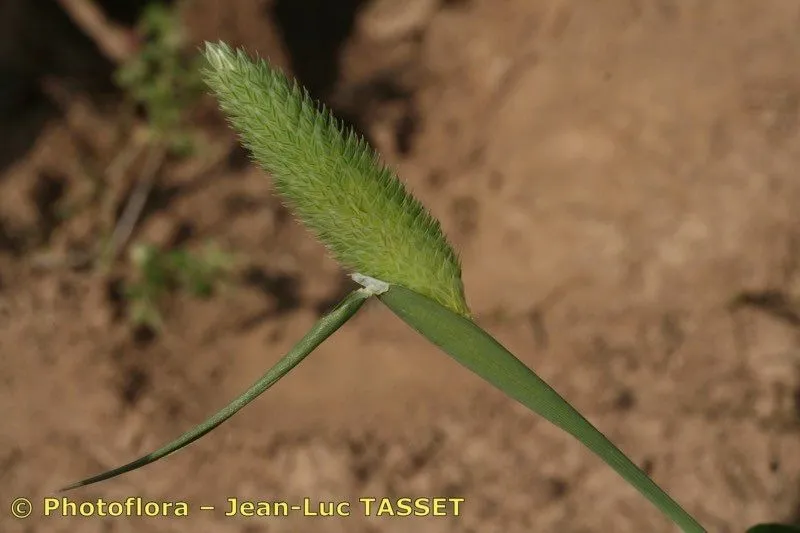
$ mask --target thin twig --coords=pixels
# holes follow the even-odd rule
[[[166,156],[167,150],[161,143],[151,143],[148,148],[146,160],[137,184],[130,196],[126,205],[115,227],[109,242],[103,255],[103,262],[105,266],[110,265],[117,257],[127,242],[134,230],[154,184],[156,176]]]
[[[149,141],[139,130],[133,137],[121,148],[108,165],[104,172],[106,187],[111,186],[118,189],[128,171],[135,161],[149,145]],[[115,202],[114,193],[105,197],[101,210],[101,222],[105,228],[111,227],[115,222]]]
[[[134,39],[131,32],[123,27],[114,23],[108,19],[100,8],[91,0],[57,0],[60,5],[77,26],[93,40],[105,57],[117,64],[123,63],[131,57],[136,47]]]

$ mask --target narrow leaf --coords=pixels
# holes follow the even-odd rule
[[[320,319],[308,333],[279,361],[246,391],[227,406],[214,415],[185,433],[173,441],[153,452],[124,465],[64,487],[58,491],[63,492],[113,478],[122,474],[141,468],[167,456],[195,441],[220,425],[268,389],[295,367],[308,355],[356,313],[371,294],[368,290],[359,289],[352,292],[336,307]]]
[[[535,373],[471,320],[454,313],[428,298],[404,287],[394,285],[377,297],[404,321],[463,365],[533,411],[575,437],[609,465],[686,532],[701,533],[704,529],[606,437]]]

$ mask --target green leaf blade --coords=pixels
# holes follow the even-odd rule
[[[352,292],[333,309],[319,320],[293,348],[248,389],[224,408],[172,441],[152,452],[126,464],[61,488],[59,493],[107,480],[138,469],[162,459],[199,439],[226,421],[272,386],[300,363],[307,356],[354,315],[371,295],[367,290],[360,289]]]
[[[687,533],[704,533],[705,529],[662,489],[656,484],[620,450],[553,389],[528,367],[472,321],[454,313],[426,297],[404,287],[394,285],[377,297],[399,317],[414,329],[466,367],[511,397],[573,436],[598,456]]]

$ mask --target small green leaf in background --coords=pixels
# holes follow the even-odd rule
[[[748,529],[746,533],[800,533],[800,526],[786,525],[774,523],[769,523],[765,524],[759,524]]]
[[[167,270],[172,272],[178,285],[192,295],[199,298],[211,297],[215,283],[233,267],[233,261],[230,255],[213,245],[208,245],[198,253],[192,253],[184,249],[175,250],[168,253],[165,259]]]
[[[183,291],[196,298],[207,298],[211,296],[217,283],[223,280],[233,266],[233,258],[211,243],[199,252],[194,252],[181,248],[168,251],[163,251],[149,244],[137,244],[131,248],[130,256],[134,269],[134,280],[126,283],[124,294],[130,305],[129,314],[132,322],[137,325],[145,325],[155,329],[161,329],[162,319],[159,310],[160,301],[172,291]]]
[[[145,7],[137,27],[142,43],[137,53],[118,68],[114,75],[117,85],[127,93],[131,100],[142,107],[147,117],[151,135],[168,144],[171,154],[188,156],[194,148],[194,137],[182,127],[186,108],[203,93],[204,86],[200,73],[203,57],[197,54],[189,54],[184,50],[185,38],[180,20],[176,9],[159,2],[152,2]]]

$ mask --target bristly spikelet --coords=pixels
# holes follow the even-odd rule
[[[437,220],[430,215],[417,199],[410,195],[392,171],[381,163],[377,155],[364,140],[342,126],[325,107],[316,105],[306,91],[262,59],[251,60],[242,50],[233,51],[226,43],[206,43],[205,53],[209,66],[204,72],[205,81],[214,92],[224,113],[257,163],[272,176],[277,190],[302,222],[308,226],[344,266],[358,273],[411,289],[464,316],[469,316],[469,309],[465,300],[459,259],[447,241]]]

